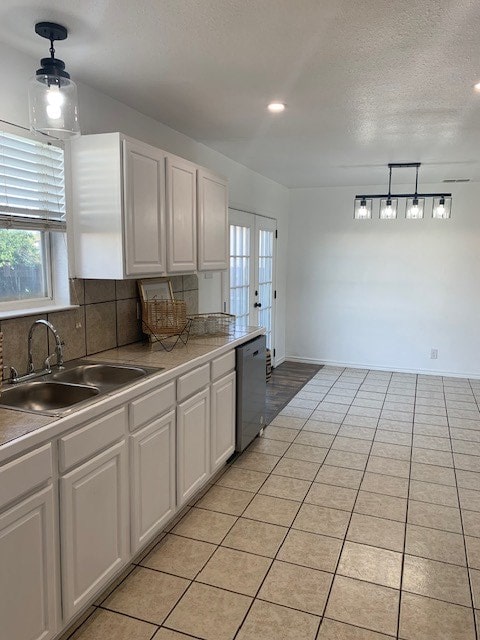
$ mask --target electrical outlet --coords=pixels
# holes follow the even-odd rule
[[[76,322],[75,325],[75,329],[81,329],[82,327],[82,323],[80,322]]]
[[[430,359],[438,359],[438,349],[432,348],[431,351]]]

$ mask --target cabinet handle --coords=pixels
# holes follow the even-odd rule
[[[259,308],[263,305],[260,303],[255,302],[254,305],[255,308]]]

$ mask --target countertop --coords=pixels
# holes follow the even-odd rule
[[[240,327],[234,326],[226,336],[206,336],[191,338],[185,346],[181,342],[169,353],[159,344],[136,343],[88,356],[84,360],[110,362],[162,368],[162,370],[105,396],[98,400],[94,399],[87,406],[77,410],[73,407],[66,416],[49,416],[16,410],[0,409],[0,460],[17,454],[22,450],[39,443],[74,425],[76,417],[81,418],[85,413],[93,410],[96,404],[100,411],[108,409],[115,397],[121,395],[126,398],[145,391],[202,364],[212,358],[264,333],[265,329],[257,327]]]

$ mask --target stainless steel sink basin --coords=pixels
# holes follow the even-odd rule
[[[28,382],[2,390],[0,398],[0,404],[5,407],[15,408],[27,411],[44,412],[54,412],[66,408],[100,394],[98,388],[91,386],[85,386],[54,382],[34,381]]]
[[[52,378],[56,381],[84,385],[117,387],[121,385],[126,384],[149,374],[145,369],[139,367],[129,366],[113,365],[100,363],[98,364],[80,364],[75,367],[52,373]]]
[[[51,373],[41,372],[35,375],[33,380],[19,382],[15,384],[5,385],[0,395],[0,407],[47,414],[57,416],[67,414],[73,405],[86,402],[96,397],[111,393],[120,388],[151,374],[159,372],[162,368],[139,367],[112,363],[78,360],[66,363],[63,369],[54,369]]]

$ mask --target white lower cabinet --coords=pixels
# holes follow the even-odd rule
[[[202,485],[210,475],[210,388],[209,386],[189,399],[179,403],[177,409],[177,506],[182,506]]]
[[[172,411],[130,436],[131,444],[131,465],[130,469],[131,495],[131,551],[133,555],[168,521],[175,511],[176,498],[175,493],[175,411]]]
[[[127,460],[125,441],[122,441],[63,476],[60,480],[61,547],[63,617],[65,622],[81,609],[110,579],[129,559],[128,533],[129,529]]]
[[[211,465],[210,470],[212,474],[223,465],[235,450],[235,422],[236,376],[234,371],[228,375],[213,383],[211,387]]]
[[[97,412],[53,441],[0,466],[0,640],[52,640],[91,603],[132,558],[160,531],[228,459],[235,449],[235,413],[236,390],[235,351],[224,354],[144,393],[134,394],[99,417]]]
[[[56,635],[58,622],[57,566],[53,488],[49,486],[21,502],[0,515],[0,636],[4,640],[48,640]]]

